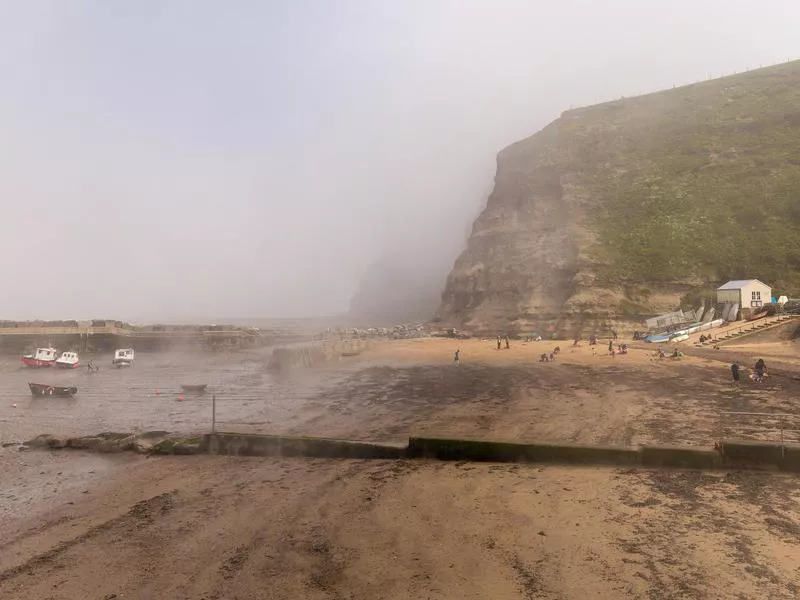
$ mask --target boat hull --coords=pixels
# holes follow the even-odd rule
[[[78,393],[78,388],[74,386],[54,386],[45,384],[29,383],[29,388],[32,395],[37,396],[71,397]]]
[[[56,367],[62,369],[75,369],[79,368],[80,364],[79,362],[71,363],[62,362],[56,361],[55,364]]]
[[[32,368],[44,368],[51,367],[55,364],[55,360],[43,360],[32,357],[27,356],[23,356],[21,359],[22,364],[27,367]]]
[[[207,384],[182,384],[181,387],[185,392],[203,392],[206,390]]]
[[[111,361],[113,365],[119,368],[124,367],[128,367],[132,366],[133,362],[132,360],[124,359],[115,359]]]

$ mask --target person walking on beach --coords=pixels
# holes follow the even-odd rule
[[[454,353],[454,362],[457,364],[459,364],[460,356],[460,349],[457,349]]]
[[[505,347],[506,349],[510,349],[509,337],[507,334],[505,337]]]
[[[731,365],[731,371],[734,384],[738,384],[740,381],[740,367],[737,361],[734,361]]]
[[[501,338],[498,334],[497,338],[496,343],[497,341],[497,350],[500,350],[501,348]]]

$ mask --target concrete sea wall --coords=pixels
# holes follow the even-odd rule
[[[714,448],[657,446],[623,447],[544,443],[520,443],[423,437],[413,437],[404,445],[294,436],[247,434],[224,432],[188,438],[160,431],[141,433],[104,433],[93,436],[68,438],[45,434],[25,443],[24,447],[55,449],[68,448],[104,452],[132,451],[153,454],[208,454],[273,457],[281,456],[354,459],[430,459],[448,461],[463,461],[600,465],[615,465],[625,467],[710,469],[747,469],[780,471],[800,473],[800,446],[748,441],[722,441]]]
[[[394,459],[406,457],[406,448],[402,446],[348,441],[343,440],[289,436],[254,435],[230,433],[221,433],[207,436],[204,445],[210,454],[220,454],[244,456],[297,456],[331,458],[382,459]]]

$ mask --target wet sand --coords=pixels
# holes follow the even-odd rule
[[[77,453],[21,453],[11,446],[0,468],[17,468],[17,480],[31,487],[0,512],[0,597],[7,598],[234,598],[699,598],[796,598],[798,593],[800,492],[796,477],[770,473],[721,473],[410,462],[251,459],[227,457],[101,457]],[[220,385],[258,396],[275,384],[292,395],[232,409],[242,422],[231,429],[395,441],[417,434],[493,439],[621,444],[656,442],[710,446],[722,435],[744,431],[746,423],[723,415],[729,410],[796,412],[797,381],[777,376],[767,386],[731,385],[726,362],[701,357],[656,361],[646,349],[613,358],[585,347],[564,350],[556,363],[538,364],[538,355],[551,344],[513,344],[510,350],[496,351],[490,341],[412,340],[379,344],[364,355],[273,383],[259,361],[221,368]],[[134,418],[193,427],[185,405],[172,397],[125,401],[127,413],[160,401],[181,407]],[[774,440],[777,434],[764,421],[751,436]],[[461,365],[451,361],[455,345],[461,348]],[[76,427],[92,426],[90,418],[75,418]],[[127,416],[105,416],[125,426]],[[50,489],[46,503],[33,497]]]
[[[148,598],[212,599],[303,598],[567,599],[603,598],[682,599],[797,598],[799,561],[797,520],[800,516],[795,478],[765,473],[713,473],[391,461],[273,460],[221,457],[141,459],[70,506],[53,508],[33,530],[0,553],[0,594],[7,599]]]

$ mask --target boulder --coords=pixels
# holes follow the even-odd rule
[[[67,447],[69,441],[67,438],[50,434],[40,434],[31,440],[24,442],[24,446],[31,448],[38,448],[61,449]]]

